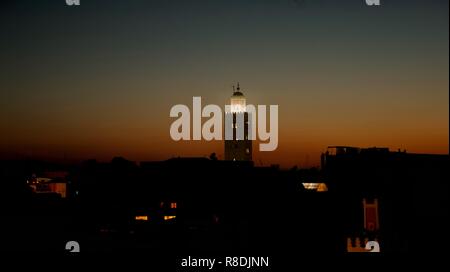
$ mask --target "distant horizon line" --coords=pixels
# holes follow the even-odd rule
[[[91,161],[95,161],[101,163],[110,163],[113,159],[117,158],[121,158],[129,161],[137,163],[146,162],[160,162],[167,161],[171,159],[176,159],[180,158],[185,159],[197,159],[201,158],[203,159],[214,160],[209,157],[214,153],[217,157],[217,152],[213,152],[209,155],[189,156],[177,155],[169,156],[164,159],[142,159],[138,160],[128,159],[127,156],[119,155],[110,156],[110,159],[103,159],[96,157],[86,157],[58,158],[52,156],[48,157],[39,155],[33,156],[22,154],[6,155],[0,155],[0,161],[37,161],[51,163],[57,163],[61,164]],[[361,149],[369,149],[373,148],[382,149],[388,149],[389,152],[394,153],[401,153],[413,155],[422,155],[445,156],[449,156],[450,154],[449,152],[445,153],[426,153],[408,152],[407,149],[397,150],[392,150],[387,147],[367,146],[369,147],[346,146],[342,145],[343,146],[327,146],[330,147],[345,147]],[[280,165],[280,163],[266,163],[265,165],[269,166],[274,165]],[[227,161],[222,159],[217,158],[218,161]],[[321,154],[325,154],[326,152],[320,151]],[[256,164],[257,160],[251,160]]]

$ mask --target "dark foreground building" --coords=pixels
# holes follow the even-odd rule
[[[175,158],[165,161],[136,163],[115,157],[110,163],[87,161],[80,165],[53,169],[68,171],[66,199],[54,193],[34,193],[26,183],[28,177],[36,173],[48,171],[49,166],[41,163],[17,161],[1,163],[1,180],[7,190],[2,196],[0,236],[5,250],[42,250],[63,251],[66,241],[78,241],[83,252],[112,251],[140,251],[145,250],[170,253],[203,252],[245,252],[312,254],[345,254],[348,249],[347,239],[379,240],[382,252],[411,252],[434,246],[446,232],[448,192],[448,155],[420,155],[377,148],[362,149],[347,147],[334,147],[322,156],[322,170],[309,170],[301,169],[281,170],[276,167],[255,167],[251,161],[220,161],[214,158]]]
[[[383,252],[419,252],[436,250],[446,238],[449,215],[449,186],[448,155],[413,154],[402,151],[393,152],[386,148],[359,148],[343,146],[334,146],[328,148],[327,152],[322,155],[322,172],[330,190],[340,198],[335,204],[341,215],[342,223],[340,232],[353,239],[359,236],[362,241],[366,237],[379,239]],[[363,201],[367,204],[377,202],[377,216],[373,215],[371,219],[366,217]],[[374,221],[371,226],[370,220]]]

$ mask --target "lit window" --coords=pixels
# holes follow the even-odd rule
[[[317,189],[317,192],[324,192],[328,191],[328,188],[326,184],[324,183],[319,183],[319,185]]]
[[[320,192],[324,192],[328,191],[328,189],[325,183],[302,183],[303,187],[307,190],[315,191]]]
[[[148,216],[144,215],[138,215],[140,216],[135,216],[135,220],[138,221],[148,221]]]
[[[308,190],[317,190],[317,188],[319,184],[317,183],[302,183],[305,189]]]
[[[177,217],[174,215],[170,215],[172,216],[164,216],[164,220],[166,221],[175,219]]]
[[[172,209],[176,209],[177,207],[177,203],[176,202],[172,202],[170,206]]]

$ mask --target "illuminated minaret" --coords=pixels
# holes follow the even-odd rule
[[[240,91],[239,82],[235,91],[233,86],[233,94],[230,100],[230,107],[231,111],[225,113],[228,118],[232,118],[232,132],[233,138],[230,140],[225,139],[225,160],[238,161],[252,161],[252,141],[249,136],[249,121],[251,121],[251,118],[249,118],[249,114],[246,110],[246,101],[245,97],[241,91]],[[244,128],[243,134],[240,139],[236,129],[239,127],[239,123],[243,124]],[[239,122],[239,120],[243,120],[243,122]]]

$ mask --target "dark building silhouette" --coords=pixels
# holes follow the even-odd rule
[[[322,173],[330,191],[341,198],[336,203],[336,208],[341,215],[340,232],[348,237],[379,239],[382,251],[389,252],[422,252],[432,248],[437,248],[447,232],[446,228],[449,217],[448,201],[449,195],[448,155],[411,154],[404,151],[393,152],[386,148],[360,148],[344,146],[331,146],[322,156]],[[376,203],[372,215],[372,222],[367,220],[367,205]]]
[[[123,158],[115,158],[109,163],[100,163],[93,160],[66,167],[57,167],[37,162],[10,161],[0,163],[1,180],[7,190],[1,199],[2,206],[0,233],[4,249],[40,251],[44,250],[64,251],[64,244],[70,240],[79,241],[83,252],[108,251],[139,251],[146,250],[184,254],[196,251],[225,252],[245,250],[267,254],[275,252],[306,254],[346,253],[348,248],[348,238],[361,240],[378,239],[382,252],[418,252],[435,247],[446,237],[448,210],[446,203],[448,199],[448,155],[425,155],[391,151],[381,148],[334,147],[322,156],[322,169],[297,169],[283,170],[276,167],[255,167],[252,161],[222,161],[215,158],[174,158],[164,161],[134,163]],[[68,171],[67,198],[55,194],[34,193],[25,181],[34,173],[40,175],[48,171]]]

